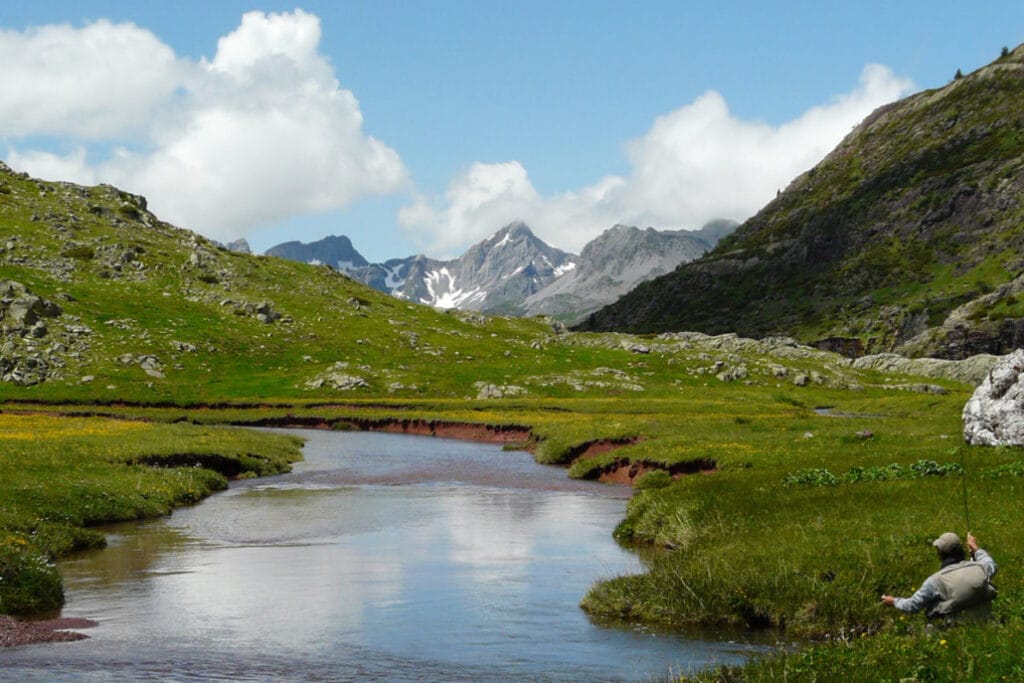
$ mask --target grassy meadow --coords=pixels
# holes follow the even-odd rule
[[[598,582],[582,600],[582,607],[598,619],[626,620],[673,628],[725,627],[738,631],[769,629],[803,646],[742,668],[702,674],[698,680],[836,680],[841,672],[871,680],[963,680],[1019,674],[1015,642],[1024,624],[1019,567],[1024,557],[1015,513],[1024,501],[1024,454],[1017,450],[962,447],[960,413],[970,387],[953,387],[944,395],[867,388],[857,391],[822,388],[696,381],[672,397],[467,400],[353,399],[331,402],[289,402],[217,407],[7,404],[2,416],[5,465],[20,473],[5,490],[4,511],[17,499],[19,514],[5,516],[5,551],[26,546],[49,558],[99,541],[90,523],[164,513],[224,485],[223,461],[208,458],[212,452],[245,464],[229,474],[276,472],[295,457],[295,443],[259,433],[219,429],[215,425],[314,420],[339,430],[403,420],[526,426],[532,431],[525,443],[539,460],[566,465],[568,476],[589,477],[637,463],[666,469],[700,461],[711,469],[672,478],[658,473],[643,475],[615,536],[626,545],[652,548],[645,573]],[[924,621],[878,606],[881,593],[909,595],[936,566],[930,540],[945,530],[964,532],[963,464],[974,532],[1000,565],[997,626],[973,626],[935,633],[924,629]],[[573,454],[594,441],[618,441],[627,444],[590,458],[572,461]],[[26,520],[34,513],[46,521],[36,534]],[[23,491],[37,491],[29,508]],[[28,434],[47,434],[33,443]],[[46,526],[59,513],[59,526]]]

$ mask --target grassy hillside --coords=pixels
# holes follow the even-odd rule
[[[619,335],[571,334],[547,318],[521,319],[439,311],[386,296],[325,267],[231,252],[189,231],[163,223],[145,209],[145,200],[106,186],[89,188],[35,180],[0,166],[0,221],[4,236],[0,248],[0,400],[115,402],[182,405],[228,403],[314,402],[338,398],[465,399],[676,396],[682,386],[698,385],[720,375],[734,381],[767,384],[798,382],[845,388],[886,381],[856,369],[834,356],[797,348],[785,340],[760,344],[683,334],[645,341]]]
[[[901,348],[914,354],[959,358],[981,352],[1004,353],[1024,342],[1024,304],[1016,278],[1024,272],[1024,163],[1024,118],[1019,107],[1024,95],[1024,45],[983,68],[935,90],[925,91],[877,110],[862,123],[821,163],[795,180],[783,193],[702,259],[643,286],[584,322],[583,329],[652,332],[685,329],[714,333],[731,331],[750,336],[789,334],[807,342],[833,337],[848,338],[847,349],[870,353]],[[959,308],[989,294],[983,305]]]

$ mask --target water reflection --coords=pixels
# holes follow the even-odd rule
[[[65,616],[85,616],[101,622],[82,643],[0,653],[4,673],[21,679],[302,680],[644,680],[716,661],[740,661],[748,647],[595,626],[576,605],[594,580],[639,569],[637,558],[614,544],[609,534],[625,508],[622,489],[565,479],[564,472],[539,466],[526,454],[503,452],[500,447],[417,437],[308,431],[306,461],[285,476],[237,483],[226,492],[165,519],[115,528],[109,549],[71,560],[64,567],[69,598]]]

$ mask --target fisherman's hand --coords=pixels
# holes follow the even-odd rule
[[[979,547],[976,538],[972,534],[968,533],[967,536],[967,545],[969,550],[972,555],[977,551]]]
[[[895,603],[896,599],[894,596],[888,595],[881,595],[881,601],[884,605],[892,607]]]

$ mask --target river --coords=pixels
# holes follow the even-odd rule
[[[110,527],[108,548],[62,562],[68,600],[62,616],[98,620],[84,641],[13,648],[0,653],[0,678],[5,680],[462,681],[647,681],[720,663],[740,663],[760,647],[741,643],[693,639],[636,628],[594,625],[577,605],[593,581],[643,569],[637,556],[617,546],[610,533],[623,514],[628,488],[566,479],[564,470],[537,465],[528,454],[493,445],[416,436],[307,430],[303,461],[288,475],[232,483],[228,490],[165,518]]]

